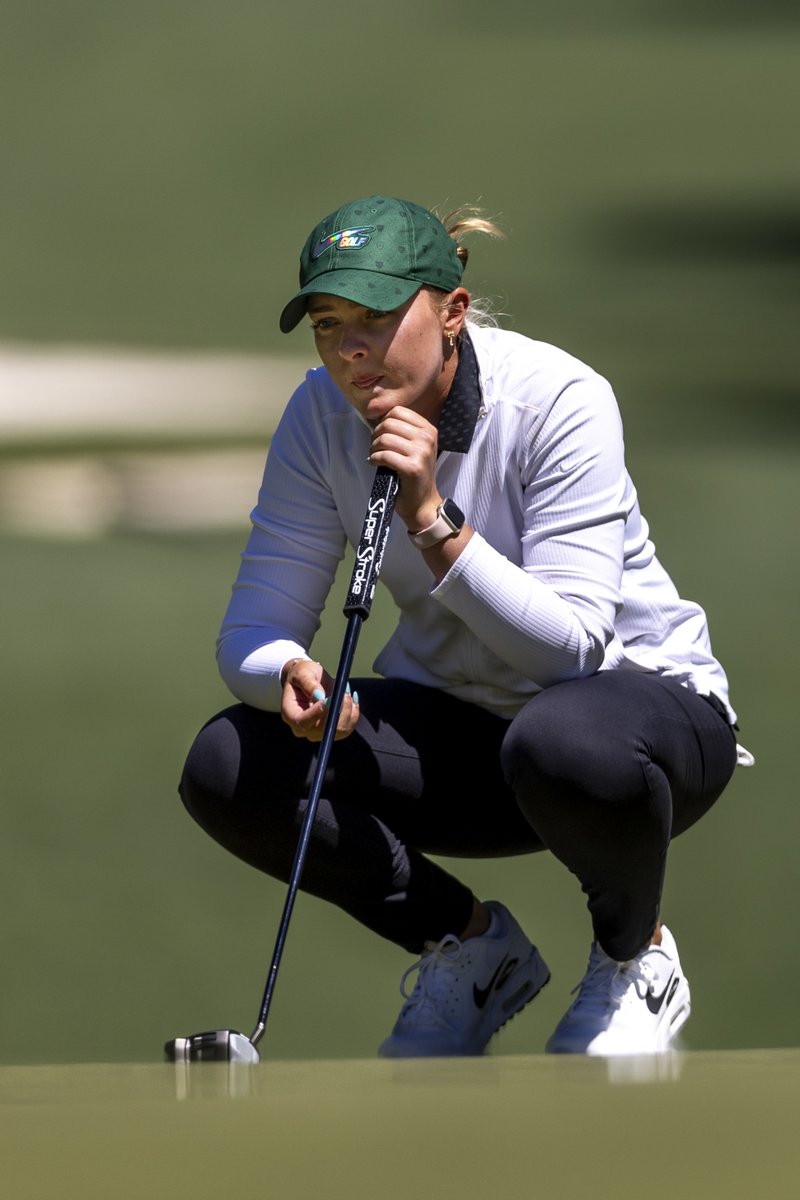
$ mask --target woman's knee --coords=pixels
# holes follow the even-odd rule
[[[520,793],[574,792],[614,802],[642,789],[641,759],[644,749],[634,728],[604,704],[600,689],[591,687],[592,680],[581,680],[555,686],[540,693],[532,699],[511,723],[502,747],[502,764],[506,779]]]
[[[231,796],[236,784],[240,755],[238,738],[233,725],[223,714],[219,714],[202,728],[191,745],[184,764],[178,788],[183,803],[191,815],[197,818],[211,806]]]
[[[179,784],[179,792],[186,808],[196,817],[210,808],[232,804],[235,798],[266,793],[270,775],[274,776],[274,761],[280,750],[274,742],[282,736],[286,739],[287,731],[278,714],[262,712],[243,705],[236,705],[222,711],[205,724],[190,747]],[[281,754],[284,764],[287,755]],[[282,777],[289,772],[281,771]]]

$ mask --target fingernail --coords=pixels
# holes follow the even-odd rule
[[[355,705],[359,705],[359,696],[357,691],[354,691],[352,695],[352,700]]]
[[[330,703],[330,697],[325,697],[324,702],[324,708],[328,710]]]
[[[346,685],[345,692],[346,694],[350,694],[351,691],[349,681]]]
[[[312,693],[312,700],[317,701],[324,699],[325,695],[324,690],[320,687],[316,687]]]

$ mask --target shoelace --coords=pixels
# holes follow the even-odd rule
[[[453,935],[446,935],[438,944],[434,944],[414,963],[405,970],[400,982],[400,992],[407,1001],[412,1000],[419,991],[418,999],[426,998],[433,999],[435,970],[436,966],[445,966],[455,962],[461,956],[462,942]],[[414,972],[418,972],[418,978],[411,992],[406,990],[406,982]]]
[[[651,965],[646,961],[631,960],[631,962],[619,964],[618,968],[611,985],[611,997],[618,1006],[628,993],[630,986],[634,987],[641,1000],[651,991],[655,977],[655,973]]]
[[[606,1009],[609,1004],[619,1007],[632,984],[636,989],[637,993],[642,999],[651,990],[654,974],[653,969],[647,962],[635,959],[628,962],[616,963],[593,946],[586,974],[581,982],[572,989],[572,994],[578,994],[573,1008],[584,1010]]]

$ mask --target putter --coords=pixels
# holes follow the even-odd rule
[[[386,468],[377,468],[356,554],[356,559],[343,612],[348,619],[306,812],[304,816],[257,1023],[250,1037],[232,1029],[214,1030],[169,1040],[163,1048],[169,1061],[186,1063],[204,1061],[255,1063],[261,1061],[257,1045],[264,1034],[289,925],[304,866],[311,833],[334,740],[339,715],[362,624],[369,616],[393,514],[398,485],[396,473]]]

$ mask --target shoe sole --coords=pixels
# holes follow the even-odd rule
[[[675,1010],[670,1012],[666,1028],[667,1036],[662,1050],[668,1050],[672,1042],[691,1016],[691,1005],[690,994],[687,982],[684,977],[676,998],[677,1002]]]
[[[500,1005],[501,1011],[509,1013],[501,1025],[497,1026],[495,1032],[502,1027],[529,1003],[533,1000],[550,980],[551,976],[549,969],[537,952],[532,960],[535,971],[533,977],[528,979]]]
[[[509,1010],[508,1014],[500,1024],[495,1027],[488,1039],[484,1042],[481,1050],[475,1052],[479,1054],[484,1052],[492,1038],[503,1028],[520,1012],[537,997],[546,985],[550,982],[551,974],[549,969],[537,952],[533,961],[537,969],[537,975],[527,981],[500,1006],[502,1011]]]

